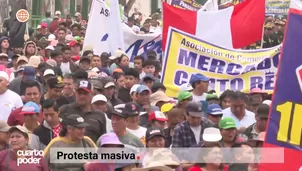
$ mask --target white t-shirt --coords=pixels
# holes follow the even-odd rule
[[[200,140],[201,126],[201,125],[197,127],[191,127],[190,125],[190,127],[194,134],[196,141],[197,144],[199,144]]]
[[[138,26],[134,25],[131,27],[130,28],[136,33],[140,32],[140,28]]]
[[[128,131],[139,138],[140,139],[144,139],[144,138],[146,134],[147,129],[143,127],[139,126],[140,127],[136,130],[134,130],[127,128]]]
[[[23,104],[22,100],[20,96],[14,92],[10,90],[7,90],[6,92],[0,95],[0,120],[7,122],[7,120],[11,112],[17,108],[18,108],[24,105]]]
[[[105,114],[106,122],[106,127],[107,133],[113,132],[112,123],[112,122],[107,116],[107,114]]]
[[[198,96],[193,94],[193,95],[192,98],[193,96],[193,101],[198,102],[207,100],[206,99],[207,93],[204,93],[200,96]]]
[[[161,27],[157,26],[157,27],[150,26],[149,32],[152,33],[161,33],[162,31]]]
[[[69,62],[65,63],[62,62],[60,66],[61,70],[63,74],[63,75],[67,73],[71,73],[70,67],[70,63]]]
[[[254,113],[247,110],[245,110],[245,116],[240,120],[233,114],[230,107],[228,108],[227,108],[222,111],[223,113],[223,118],[228,117],[229,117],[233,118],[236,124],[237,129],[242,128],[240,127],[244,127],[246,128],[251,125],[255,123],[256,122],[255,118],[255,114]]]

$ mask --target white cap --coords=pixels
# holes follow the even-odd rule
[[[109,83],[105,84],[104,88],[107,88],[113,86],[115,87],[116,86],[114,82],[107,82]]]
[[[96,103],[94,102],[100,101],[107,102],[107,98],[103,95],[101,94],[97,94],[99,95],[95,95],[92,99],[91,104]]]
[[[140,85],[140,84],[136,84],[132,86],[130,90],[130,96],[134,91],[135,93],[137,89]]]
[[[265,100],[264,99],[263,104],[266,104],[270,106],[272,102],[271,100]]]
[[[118,51],[115,51],[114,55],[109,57],[110,60],[113,60],[118,58],[122,56],[122,55],[126,55],[126,53],[125,52],[121,50],[116,50]]]
[[[204,141],[209,142],[217,142],[221,140],[222,138],[221,134],[219,129],[212,127],[207,128],[205,129],[203,134],[202,137]]]
[[[48,37],[48,41],[52,41],[56,39],[56,36],[54,34],[50,34]]]
[[[61,15],[61,12],[60,11],[56,11],[55,14],[56,15]]]
[[[125,104],[119,104],[115,106],[114,105],[114,110],[115,110],[120,113],[121,113],[124,108],[125,108]]]
[[[45,49],[49,50],[53,50],[54,51],[55,50],[53,46],[50,45],[45,48]]]
[[[3,71],[0,71],[0,77],[4,78],[6,81],[9,81],[9,77],[7,73]]]
[[[81,13],[77,12],[78,13],[75,13],[76,18],[77,16],[81,16]]]
[[[99,69],[96,67],[95,67],[90,70],[93,72],[99,72]]]
[[[190,83],[184,83],[186,84],[182,84],[180,87],[180,92],[185,91],[192,91],[193,89],[193,88]]]
[[[55,75],[55,72],[51,69],[46,69],[44,72],[43,76],[51,75]]]
[[[41,25],[38,25],[36,29],[40,29],[41,27]]]

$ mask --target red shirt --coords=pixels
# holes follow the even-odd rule
[[[58,137],[60,132],[62,128],[62,125],[60,124],[56,127],[52,128],[53,136],[53,138]]]

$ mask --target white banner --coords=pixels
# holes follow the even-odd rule
[[[125,23],[119,22],[112,22],[117,20],[117,16],[109,13],[112,12],[112,3],[108,6],[104,1],[94,0],[93,5],[92,3],[91,11],[85,38],[84,43],[84,50],[88,47],[92,48],[95,54],[99,55],[104,52],[107,52],[113,54],[119,47],[126,52],[130,58],[131,62],[135,56],[141,55],[146,57],[147,52],[152,50],[156,52],[159,59],[162,57],[162,47],[161,45],[162,41],[161,34],[157,33],[149,34],[137,34],[129,27]],[[116,27],[112,27],[115,23]]]

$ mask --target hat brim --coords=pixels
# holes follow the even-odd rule
[[[28,134],[29,133],[24,130],[17,128],[19,127],[14,126],[10,128],[8,132],[11,133],[15,131],[18,131],[28,135]]]
[[[35,76],[30,76],[25,74],[24,76],[26,80],[29,80],[34,81],[35,80]]]
[[[218,134],[214,135],[216,134],[203,134],[202,137],[204,141],[209,142],[216,142],[221,140],[222,138],[222,136]]]
[[[33,115],[34,114],[40,114],[36,112],[20,112],[19,115],[24,115],[29,114]]]
[[[149,80],[155,81],[155,78],[153,77],[144,77],[142,80],[142,81]]]
[[[87,91],[85,92],[91,93],[93,91],[86,88],[78,88],[77,91],[82,90]]]
[[[112,82],[108,82],[110,83],[105,84],[104,88],[105,88],[114,87],[112,86],[116,87],[115,83]]]
[[[55,88],[64,88],[64,84],[58,84],[53,87]]]
[[[148,141],[153,138],[157,136],[160,136],[165,138],[165,135],[160,133],[156,133],[156,134],[151,135],[148,137],[149,138],[145,140]]]
[[[79,128],[83,128],[89,126],[89,124],[84,122],[76,125],[70,125],[73,127]]]
[[[127,118],[127,116],[123,115],[123,114],[116,111],[111,111],[111,115],[114,115],[119,116],[123,118]]]
[[[0,129],[0,132],[8,132],[9,131],[11,127],[7,126],[5,127]]]
[[[226,126],[219,129],[237,129],[236,124],[235,126],[233,125],[229,125],[231,126]]]
[[[189,114],[195,117],[203,117],[203,112],[188,112]]]
[[[207,114],[214,115],[223,115],[223,113],[221,112],[212,112]]]
[[[118,58],[119,57],[114,56],[110,56],[109,58],[110,60],[114,60]]]

